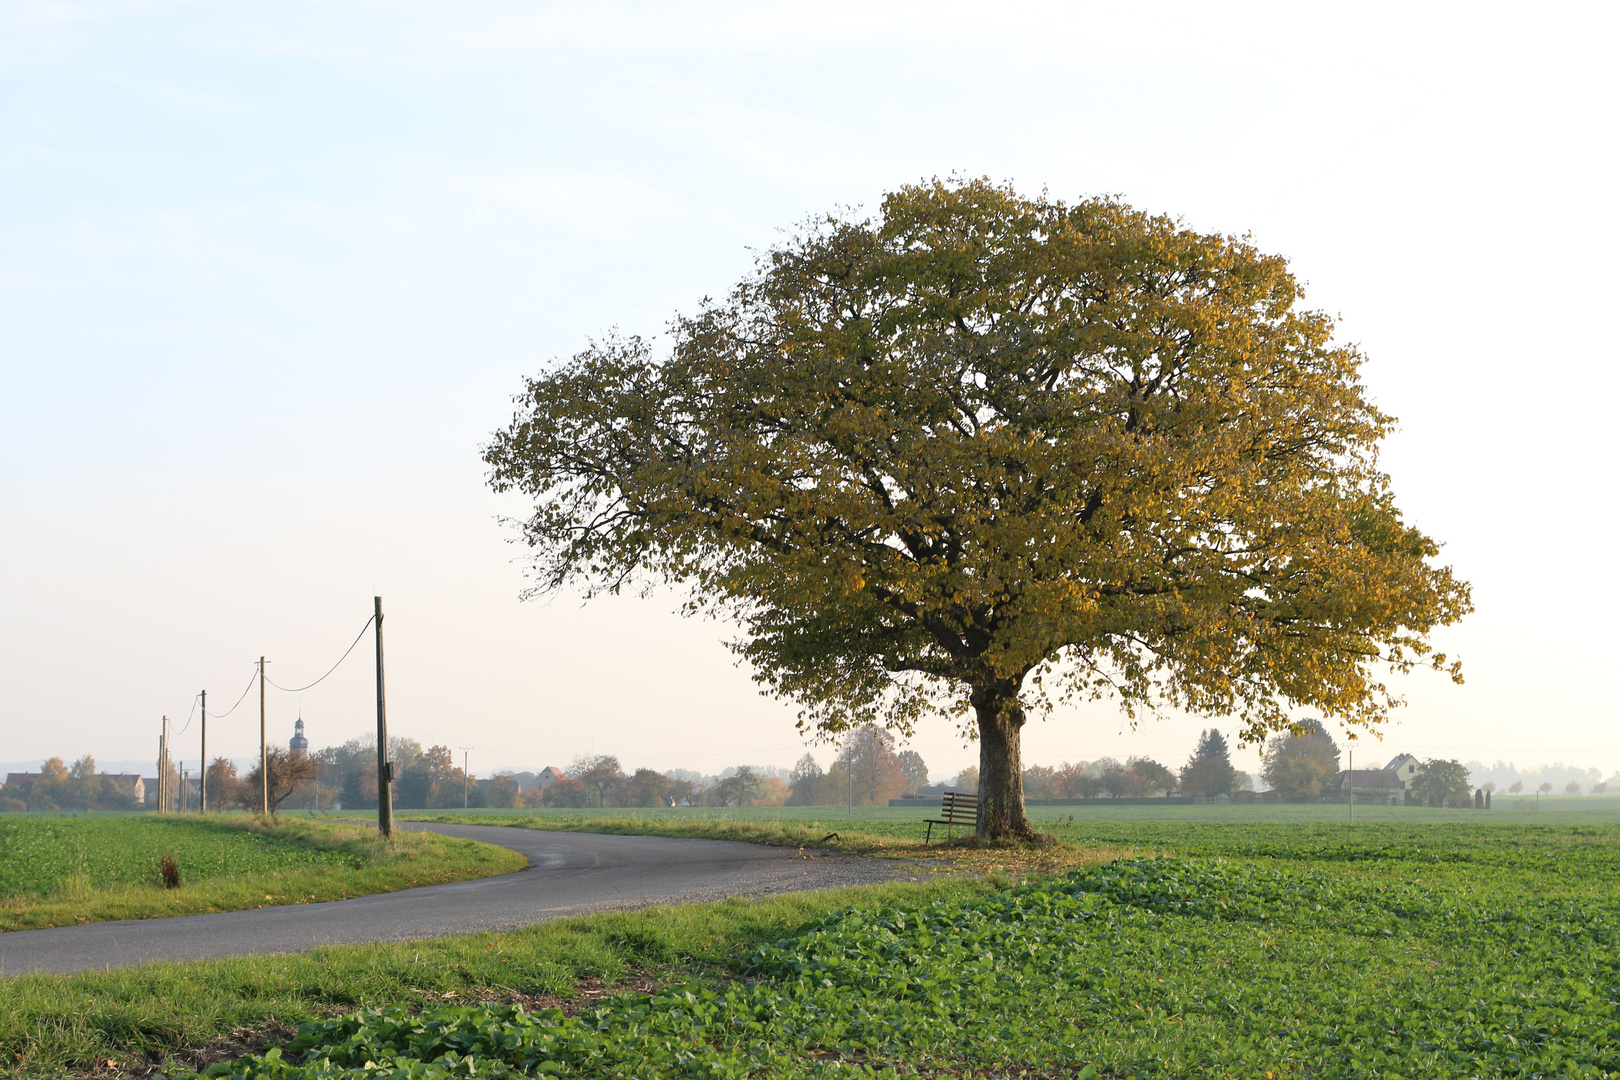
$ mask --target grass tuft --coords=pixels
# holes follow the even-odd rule
[[[159,859],[158,872],[159,880],[166,889],[178,889],[182,883],[179,865],[173,853],[166,853]]]

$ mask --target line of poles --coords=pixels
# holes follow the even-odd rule
[[[382,599],[378,595],[374,600],[375,660],[377,727],[378,824],[382,836],[391,838],[393,830],[391,799],[393,766],[388,757]],[[260,814],[269,814],[269,785],[265,666],[269,661],[261,655],[256,664],[259,695]],[[170,790],[170,747],[169,718],[164,715],[159,746],[157,808],[160,813],[165,812],[176,793]],[[207,690],[199,693],[201,704],[201,748],[202,758],[199,800],[199,812],[208,812],[207,763]]]

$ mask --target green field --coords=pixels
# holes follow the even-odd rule
[[[400,819],[426,820],[452,816],[469,822],[491,818],[513,818],[537,822],[627,818],[669,822],[723,820],[826,824],[835,828],[843,822],[881,823],[897,837],[906,831],[907,823],[919,822],[937,812],[924,807],[822,806],[818,807],[775,807],[586,808],[487,809],[395,812]],[[1162,805],[1109,805],[1105,799],[1076,806],[1029,806],[1028,815],[1036,825],[1069,821],[1177,821],[1243,823],[1350,823],[1347,804],[1269,804],[1191,805],[1167,801]],[[1564,823],[1620,823],[1620,795],[1545,798],[1537,811],[1532,797],[1502,797],[1491,811],[1356,805],[1354,823],[1429,823],[1492,824],[1533,821]]]
[[[33,977],[0,983],[0,1046],[31,1076],[70,1064],[196,1046],[244,1024],[305,1024],[283,1051],[214,1068],[213,1075],[272,1077],[670,1076],[1473,1077],[1620,1077],[1620,826],[1521,817],[1485,822],[1472,822],[1062,821],[1050,827],[1066,839],[1169,857],[1123,857],[1017,883],[953,875],[921,885],[668,909],[551,923],[525,932],[202,965],[168,965],[60,979]],[[576,1013],[552,1008],[577,979],[612,981],[636,971],[657,980],[658,993],[612,996]],[[873,816],[869,828],[911,827]]]
[[[1204,828],[1232,830],[1231,835],[1273,828],[1349,830],[1346,836],[1379,829],[1481,829],[1488,835],[1549,826],[1620,825],[1620,797],[1603,796],[1547,801],[1540,812],[1500,809],[1489,811],[1431,809],[1416,807],[1357,807],[1354,823],[1349,822],[1347,805],[1322,804],[1033,806],[1027,811],[1035,828],[1070,845],[1170,852],[1181,849],[1166,837],[1202,835]],[[847,851],[877,854],[939,854],[936,850],[923,851],[924,820],[936,814],[925,807],[841,807],[468,810],[402,812],[402,820],[508,825],[536,829],[662,835],[817,847],[830,832],[839,836],[828,845]],[[935,841],[944,832],[935,826]]]
[[[342,898],[523,869],[527,860],[505,849],[428,834],[403,834],[392,844],[381,841],[374,830],[354,825],[283,818],[267,823],[241,815],[199,816],[120,815],[116,816],[7,815],[0,818],[0,931],[119,919],[155,917]],[[164,855],[172,855],[180,871],[180,888],[163,887],[158,866]]]

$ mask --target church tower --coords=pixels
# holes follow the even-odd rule
[[[304,733],[304,723],[300,716],[295,725],[295,732],[289,744],[292,756],[297,757],[301,756],[307,751],[308,741]]]

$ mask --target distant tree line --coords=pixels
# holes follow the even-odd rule
[[[93,756],[86,754],[69,766],[59,757],[48,758],[41,766],[39,772],[25,790],[19,784],[14,791],[0,784],[0,811],[44,810],[48,811],[63,809],[86,810],[133,810],[142,808],[142,801],[136,798],[133,785],[120,782],[111,774],[99,772]]]
[[[733,766],[712,777],[688,770],[625,769],[614,755],[582,756],[569,763],[562,778],[544,786],[533,773],[502,773],[482,784],[457,765],[451,748],[391,737],[389,756],[395,767],[394,804],[398,809],[564,807],[602,807],[883,805],[902,794],[978,790],[978,769],[970,766],[941,784],[930,786],[927,764],[915,750],[899,750],[893,734],[867,724],[848,733],[834,762],[825,769],[807,752],[791,770],[760,766]],[[1153,797],[1172,793],[1213,798],[1253,789],[1255,778],[1232,766],[1226,736],[1212,727],[1203,731],[1188,761],[1175,771],[1149,757],[1103,758],[1054,766],[1030,765],[1021,771],[1028,799]],[[268,750],[270,809],[375,809],[377,793],[376,742],[357,739],[300,756],[276,746]],[[1566,781],[1572,767],[1556,765],[1532,771],[1506,785],[1474,775],[1479,763],[1429,759],[1404,791],[1407,803],[1457,807],[1473,805],[1476,789],[1514,794],[1604,792],[1620,780],[1602,781],[1594,768]],[[1341,749],[1318,721],[1307,720],[1267,742],[1261,778],[1282,800],[1305,802],[1341,795]],[[59,758],[47,759],[27,791],[0,789],[0,810],[129,810],[142,808],[129,785],[97,770],[94,758],[87,754],[69,766]],[[244,776],[230,760],[219,756],[207,767],[210,810],[259,810],[262,784],[257,764]],[[171,770],[171,790],[178,788],[179,775]],[[1501,775],[1501,762],[1486,772]]]

